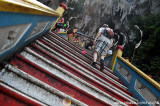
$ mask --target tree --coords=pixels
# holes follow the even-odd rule
[[[160,42],[159,44],[160,38],[160,14],[156,15],[152,14],[147,15],[149,16],[142,17],[140,16],[129,22],[130,29],[134,29],[133,28],[134,25],[138,25],[143,31],[144,35],[142,39],[143,39],[141,45],[136,51],[135,56],[133,62],[133,64],[143,71],[147,74],[148,74],[152,75],[155,80],[160,81],[160,64]],[[127,56],[132,57],[132,53],[134,48],[133,48],[135,44],[134,42],[138,39],[137,35],[135,41],[131,42],[129,42],[126,48],[124,48],[125,55],[129,55]],[[135,33],[138,35],[136,31]]]

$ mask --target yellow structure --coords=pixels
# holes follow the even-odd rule
[[[59,19],[62,15],[66,9],[67,7],[66,8],[65,4],[59,4],[61,5],[57,8],[56,12],[59,13],[59,17],[56,21],[55,23],[50,30],[52,30],[55,25],[58,21]]]
[[[0,11],[14,12],[23,13],[34,14],[41,15],[54,16],[59,17],[61,13],[59,13],[44,5],[35,0],[0,0]]]
[[[113,70],[116,60],[116,59],[118,56],[122,56],[122,50],[123,50],[122,46],[117,46],[117,49],[114,51],[112,59],[110,65],[110,69]]]
[[[113,56],[110,64],[110,68],[112,71],[115,65],[116,61],[117,58],[121,60],[122,61],[132,69],[144,78],[158,89],[160,90],[160,84],[159,83],[155,81],[143,72],[133,65],[131,65],[133,64],[129,62],[129,59],[126,59],[122,58],[122,50],[123,50],[122,46],[117,46],[117,48],[113,54]]]
[[[126,60],[127,61],[129,62],[129,57],[127,57]]]

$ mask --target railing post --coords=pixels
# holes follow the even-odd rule
[[[66,5],[62,3],[63,4],[59,4],[61,5],[57,8],[56,13],[57,11],[60,15],[61,17],[62,15],[67,8],[67,6]]]
[[[57,11],[60,15],[58,19],[57,19],[55,23],[50,30],[52,30],[55,25],[64,12],[67,8],[68,7],[64,4],[62,2],[58,8],[57,7],[56,13]]]
[[[126,61],[130,62],[129,61],[129,57],[126,57]]]
[[[110,65],[110,69],[113,70],[116,62],[117,56],[122,56],[122,53],[123,47],[119,45],[118,47],[117,45],[117,49],[114,51],[112,59]]]

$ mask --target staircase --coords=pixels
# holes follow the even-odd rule
[[[131,93],[127,91],[127,89],[115,74],[106,66],[104,71],[100,71],[99,62],[97,68],[93,68],[90,64],[92,63],[92,53],[88,50],[85,55],[81,54],[82,49],[79,45],[72,44],[67,41],[62,37],[58,35],[53,32],[49,32],[38,39],[33,43],[26,47],[20,52],[16,54],[7,62],[4,65],[0,71],[0,104],[11,105],[39,105],[62,106],[76,106],[74,105],[83,106],[87,105],[92,106],[120,106],[118,105],[127,106],[137,106],[137,100],[133,98]]]

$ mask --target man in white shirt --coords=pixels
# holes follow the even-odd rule
[[[109,28],[107,24],[104,24],[103,27],[100,28],[99,31],[96,36],[94,42],[93,40],[93,45],[95,45],[94,48],[93,61],[92,66],[95,67],[96,67],[97,55],[99,52],[101,56],[100,59],[101,57],[100,62],[100,70],[102,71],[104,68],[104,58],[107,53],[112,45],[113,43],[113,38],[114,34],[113,30]]]

